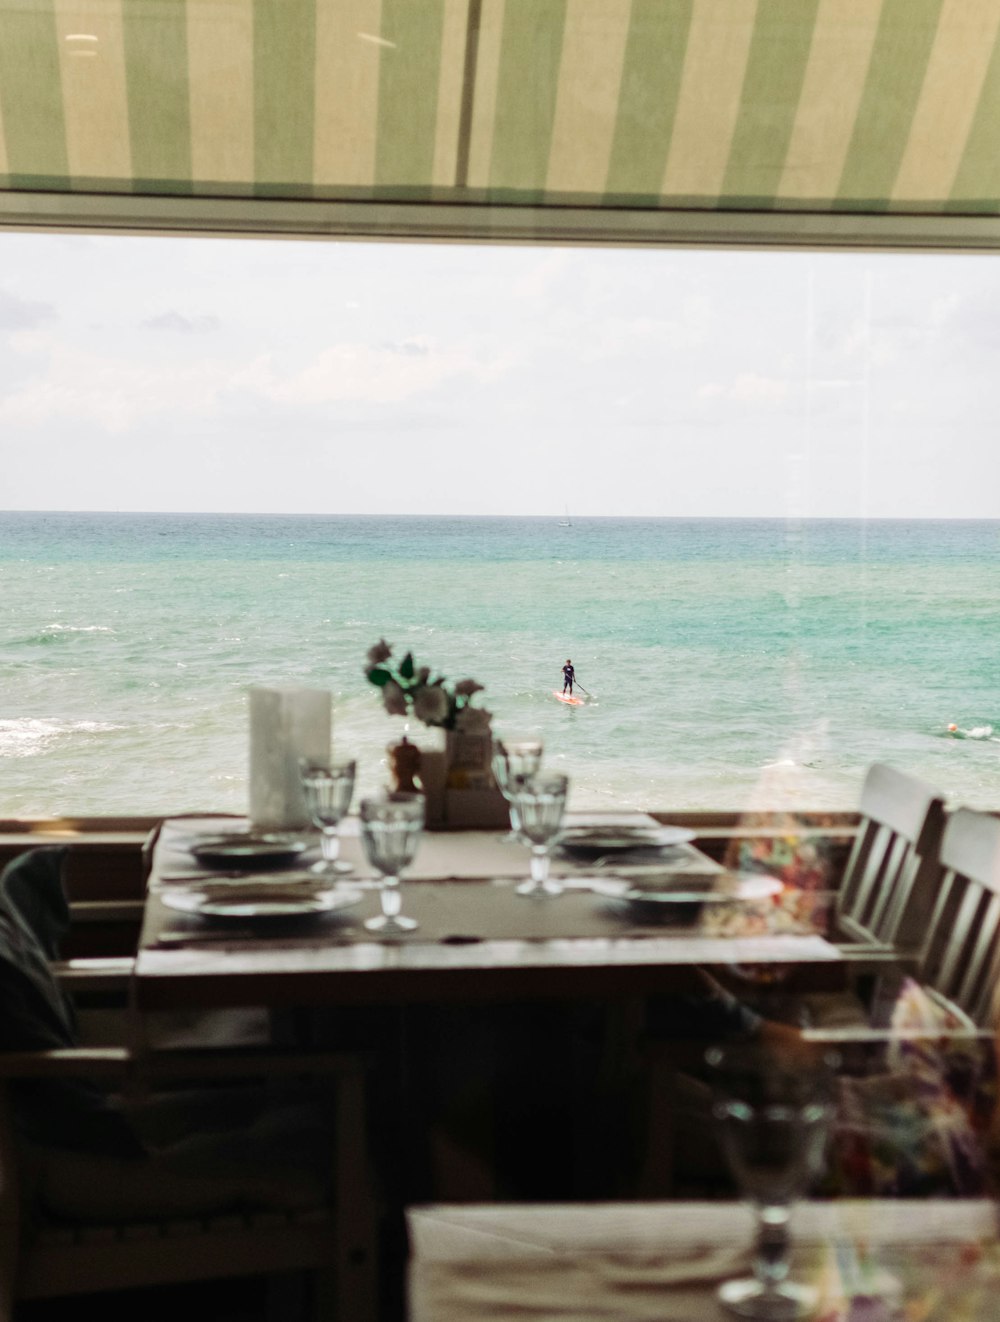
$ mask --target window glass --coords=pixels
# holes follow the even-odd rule
[[[476,679],[497,727],[542,734],[550,762],[571,774],[573,806],[853,808],[865,768],[876,758],[910,769],[968,804],[994,803],[1000,723],[995,694],[997,495],[996,260],[988,257],[274,242],[1,234],[0,333],[2,692],[3,815],[145,813],[246,807],[249,684],[305,684],[334,692],[334,744],[359,758],[362,790],[385,779],[385,745],[406,729],[361,674],[367,649],[381,638],[451,680]],[[570,657],[586,703],[570,709],[556,699]]]

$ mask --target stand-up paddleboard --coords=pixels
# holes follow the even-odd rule
[[[563,693],[558,691],[553,691],[553,696],[558,700],[569,705],[585,705],[585,700],[577,696]]]

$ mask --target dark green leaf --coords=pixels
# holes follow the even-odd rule
[[[375,666],[370,669],[368,673],[368,677],[371,682],[377,686],[382,687],[386,685],[392,678],[391,672],[382,667]]]
[[[415,667],[411,651],[407,653],[399,667],[399,673],[401,677],[407,680],[412,679],[415,673]]]

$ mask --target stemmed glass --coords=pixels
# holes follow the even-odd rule
[[[752,1277],[725,1282],[718,1290],[719,1301],[738,1317],[779,1322],[809,1316],[817,1305],[817,1292],[809,1286],[789,1280],[790,1220],[792,1206],[821,1172],[833,1108],[833,1083],[837,1059],[832,1053],[784,1063],[750,1046],[714,1047],[707,1054],[716,1096],[714,1112],[725,1157],[742,1193],[755,1207],[757,1229]]]
[[[379,916],[366,920],[365,927],[385,935],[395,935],[410,932],[419,926],[415,920],[401,914],[400,872],[412,862],[418,846],[425,820],[425,797],[420,793],[390,792],[379,796],[363,799],[360,806],[362,841],[368,861],[382,876],[379,889],[382,912]]]
[[[539,738],[523,738],[509,739],[500,737],[493,740],[492,769],[500,791],[508,804],[511,820],[511,831],[503,838],[506,843],[517,843],[521,840],[520,824],[516,802],[516,795],[519,782],[525,777],[536,774],[540,767],[543,751],[543,741]]]
[[[349,808],[354,789],[356,766],[355,760],[319,761],[304,759],[300,761],[300,780],[311,821],[321,832],[322,859],[311,869],[322,874],[345,874],[353,871],[352,865],[339,859],[340,848],[339,825]]]
[[[518,777],[511,805],[513,815],[516,808],[520,834],[530,842],[532,847],[530,879],[516,887],[517,894],[531,897],[554,896],[562,893],[563,886],[549,877],[550,851],[561,826],[569,779],[561,773],[538,772],[533,775]]]

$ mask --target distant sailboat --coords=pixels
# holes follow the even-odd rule
[[[558,521],[558,526],[563,527],[568,527],[572,526],[569,517],[568,504],[565,508],[565,519]]]

